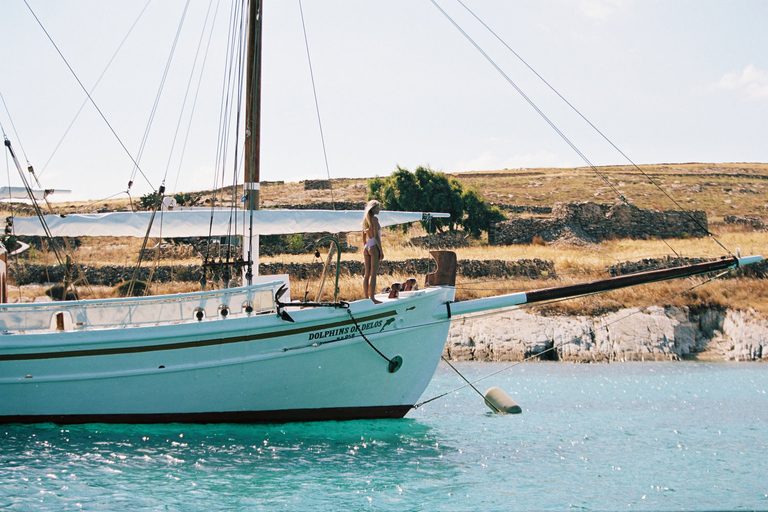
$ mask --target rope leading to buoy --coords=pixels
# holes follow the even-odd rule
[[[486,404],[493,409],[497,413],[501,412],[494,404],[487,400],[485,396],[467,379],[443,356],[441,354],[441,359],[459,375],[461,379],[465,381],[473,390],[481,396]],[[426,402],[421,403],[414,406],[415,409]]]
[[[569,344],[574,343],[574,340],[567,340],[555,345],[553,339],[553,345],[546,349],[482,377],[472,382],[468,381],[446,358],[441,355],[442,360],[446,362],[466,383],[466,384],[416,404],[411,407],[417,409],[429,403],[465,388],[469,386],[482,396],[483,396],[484,402],[494,409],[496,409],[474,385],[479,382],[501,373],[505,372],[531,360],[558,349]],[[606,329],[612,325],[644,311],[649,307],[691,291],[697,288],[716,280],[729,273],[731,271],[726,271],[720,273],[690,287],[665,298],[659,300],[654,303],[604,325],[601,327]],[[496,312],[479,315],[477,317],[489,316],[496,313]],[[595,334],[594,328],[590,329],[591,334]],[[565,299],[551,302],[559,302]]]

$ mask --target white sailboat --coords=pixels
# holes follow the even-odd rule
[[[454,303],[456,259],[452,252],[434,252],[439,270],[427,276],[424,289],[402,292],[394,300],[381,295],[382,305],[368,300],[322,304],[292,303],[285,292],[289,276],[253,276],[247,271],[246,287],[166,296],[26,304],[0,303],[0,423],[17,422],[85,423],[90,422],[273,422],[403,417],[419,399],[438,365],[452,317],[609,290],[638,284],[716,271],[760,261],[760,256],[730,259],[588,283]],[[250,13],[248,113],[246,154],[246,208],[237,212],[239,225],[248,227],[243,260],[253,268],[257,263],[258,235],[309,232],[346,232],[359,230],[363,212],[291,211],[258,210],[259,79],[261,0],[253,0]],[[118,213],[15,219],[14,230],[19,234],[42,236],[205,236],[228,235],[229,212],[180,211],[163,213],[162,233],[155,224],[147,234],[151,213]],[[423,220],[422,212],[381,212],[382,227]]]

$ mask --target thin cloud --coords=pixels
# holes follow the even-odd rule
[[[621,8],[625,2],[621,0],[582,0],[579,4],[579,10],[585,17],[603,21],[609,18],[617,9]]]
[[[750,99],[761,99],[768,98],[768,72],[763,70],[757,69],[753,64],[749,64],[741,71],[733,71],[726,74],[714,85],[715,89],[722,90],[742,92]]]

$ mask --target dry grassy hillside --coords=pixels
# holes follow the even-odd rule
[[[532,206],[551,206],[556,202],[592,201],[606,203],[617,201],[616,190],[637,207],[655,209],[675,209],[675,202],[685,208],[703,210],[708,214],[710,222],[718,222],[728,215],[755,216],[768,220],[768,164],[693,164],[664,164],[639,166],[640,170],[625,166],[599,167],[599,175],[590,168],[570,168],[508,169],[493,171],[474,171],[450,174],[466,188],[471,187],[481,191],[486,201],[505,205]],[[296,205],[335,201],[342,202],[361,202],[366,200],[366,179],[332,179],[332,189],[306,190],[304,182],[265,182],[261,188],[261,205],[267,208],[279,205]],[[122,198],[88,203],[53,203],[58,213],[125,210],[130,209],[128,198]],[[194,192],[202,195],[201,204],[215,195],[210,191]],[[219,200],[231,201],[231,191],[227,189]],[[3,204],[2,208],[8,215],[8,206]]]
[[[741,254],[768,254],[768,233],[745,226],[723,223],[728,215],[768,220],[768,164],[676,164],[642,166],[640,171],[626,167],[601,167],[600,176],[590,169],[527,169],[467,172],[450,175],[465,186],[479,190],[487,201],[502,206],[551,206],[556,202],[574,202],[588,200],[604,203],[616,202],[616,190],[639,208],[675,209],[677,204],[687,209],[705,210],[715,239],[731,251],[741,250]],[[676,254],[688,257],[717,257],[727,254],[712,238],[679,240],[613,240],[599,244],[572,246],[535,244],[525,246],[491,247],[482,239],[470,241],[470,247],[457,249],[459,259],[502,259],[540,258],[554,261],[558,276],[557,283],[519,279],[499,281],[460,279],[458,294],[461,298],[581,281],[603,276],[607,266],[617,262]],[[701,281],[684,280],[555,304],[547,307],[550,312],[598,312],[625,306],[644,306],[651,303],[722,307],[755,308],[768,315],[768,288],[763,280],[727,279],[689,289]],[[362,202],[366,200],[366,179],[338,179],[332,181],[332,190],[305,190],[304,183],[268,183],[261,187],[262,207],[311,204],[321,202]],[[88,239],[76,251],[77,260],[83,265],[134,264],[141,241],[118,239],[102,240]],[[396,231],[384,231],[385,256],[391,261],[426,257],[426,251],[409,245],[410,238],[425,234],[417,225],[406,234]],[[131,209],[127,199],[95,203],[54,203],[58,213]],[[361,298],[360,275],[342,278],[341,296],[346,299]],[[263,262],[316,262],[312,254],[265,256]],[[291,292],[296,298],[316,288],[318,283],[296,281]],[[201,263],[199,258],[187,253],[171,260],[175,263],[193,265]],[[38,263],[52,263],[53,257],[42,250],[33,256]],[[380,276],[381,286],[408,276]],[[196,283],[177,283],[178,291],[193,289]],[[360,253],[344,253],[343,259],[360,260]],[[357,234],[350,234],[349,245],[360,245]],[[215,194],[202,191],[202,205]],[[163,285],[163,291],[174,289],[172,285]],[[109,290],[98,290],[94,293],[106,294]]]

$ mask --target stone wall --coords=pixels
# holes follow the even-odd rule
[[[316,248],[315,243],[322,238],[329,236],[336,236],[339,242],[342,251],[344,251],[348,244],[347,239],[347,233],[340,233],[334,235],[327,233],[307,233],[292,235],[265,235],[260,237],[259,242],[259,254],[263,256],[269,256],[283,254],[297,254],[313,252]],[[328,247],[330,242],[322,242],[321,247]]]
[[[661,211],[647,210],[623,204],[612,205],[585,202],[581,203],[558,203],[553,207],[551,216],[513,219],[500,222],[493,226],[489,232],[489,243],[493,245],[531,244],[536,236],[547,242],[551,242],[564,238],[577,238],[592,243],[613,238],[624,238],[643,239],[652,237],[667,238],[704,237],[708,228],[706,213],[702,211]]]
[[[556,276],[553,262],[549,260],[532,259],[528,260],[507,261],[499,260],[458,260],[457,265],[457,274],[468,278],[487,277],[510,277],[551,278]],[[435,264],[433,258],[421,258],[402,261],[381,261],[379,275],[406,274],[416,277],[423,276],[435,270]],[[287,264],[276,263],[260,265],[260,273],[265,274],[281,274],[286,273],[300,279],[318,278],[321,274],[324,263],[300,264],[293,263]],[[364,272],[363,262],[358,260],[341,261],[341,275],[357,275],[362,276]]]
[[[745,361],[768,360],[768,319],[754,312],[707,310],[695,314],[686,309],[654,306],[644,310],[628,309],[597,317],[569,316],[545,317],[518,310],[477,318],[458,319],[452,322],[444,353],[445,358],[466,361],[519,361],[528,358],[577,362],[654,361],[690,359]]]
[[[334,202],[314,202],[310,204],[277,204],[268,208],[281,209],[306,210],[308,209],[315,210],[364,210],[367,203],[365,202],[343,201],[338,201]],[[362,221],[362,211],[361,213],[361,223]]]
[[[495,206],[503,211],[521,214],[522,213],[544,215],[548,215],[552,213],[552,207],[550,206],[517,205],[495,202],[488,202],[489,206]]]
[[[15,285],[22,285],[52,283],[62,283],[64,278],[64,269],[59,266],[48,266],[32,264],[26,264],[11,262],[10,266],[9,281]],[[132,279],[134,271],[134,267],[118,266],[81,266],[82,269],[89,284],[97,286],[114,286],[124,281],[128,281]],[[200,265],[182,266],[159,265],[154,269],[153,282],[190,281],[198,282],[202,276],[202,269]],[[138,279],[145,282],[148,278],[151,268],[147,266],[140,269]]]
[[[711,261],[710,259],[698,258],[675,258],[670,256],[661,258],[648,258],[636,261],[619,262],[606,268],[611,277],[647,271],[691,265]],[[764,279],[768,278],[768,260],[764,260],[759,262],[747,265],[733,270],[721,278],[739,277],[754,279]]]
[[[307,180],[303,182],[305,190],[314,190],[331,189],[332,185],[330,180]]]
[[[468,278],[487,277],[500,277],[555,278],[556,274],[553,262],[549,260],[534,259],[513,261],[495,260],[459,260],[457,264],[457,274]],[[62,267],[10,262],[10,281],[15,285],[39,284],[63,281],[63,271]],[[289,274],[295,279],[315,279],[321,276],[325,260],[314,263],[283,263],[259,264],[259,275]],[[83,270],[89,283],[93,285],[112,286],[131,279],[133,275],[133,267],[111,266],[94,267],[84,266]],[[436,270],[433,258],[422,258],[402,261],[381,261],[379,275],[388,275],[396,273],[420,277]],[[158,265],[154,271],[153,282],[187,281],[199,282],[202,276],[202,270],[199,265],[179,266]],[[341,275],[362,275],[364,271],[363,262],[356,259],[341,261]],[[140,268],[139,280],[145,281],[149,275],[149,266]]]
[[[731,224],[740,225],[756,230],[764,230],[768,229],[768,224],[761,219],[756,217],[732,216],[725,216],[723,220],[725,224]]]

